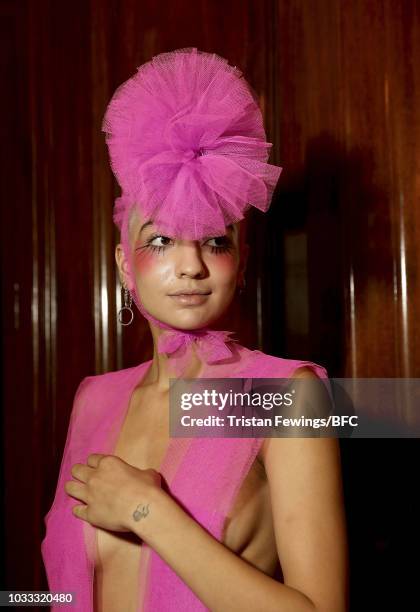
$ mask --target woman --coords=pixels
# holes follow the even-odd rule
[[[125,308],[131,311],[131,297],[149,322],[154,344],[153,359],[136,367],[84,379],[76,394],[56,495],[46,519],[47,531],[42,547],[50,589],[74,592],[78,610],[118,611],[141,610],[261,610],[345,612],[347,589],[346,543],[338,445],[334,438],[190,438],[169,438],[169,379],[175,375],[191,378],[326,378],[326,371],[315,363],[277,358],[239,345],[228,334],[210,328],[229,307],[238,285],[243,287],[247,255],[242,220],[250,204],[266,211],[281,169],[266,164],[269,150],[255,98],[238,70],[221,58],[191,48],[157,56],[118,90],[108,108],[104,123],[113,169],[124,192],[116,205],[114,218],[121,231],[121,242],[116,249],[116,259],[125,295]],[[280,557],[283,583],[272,578]]]

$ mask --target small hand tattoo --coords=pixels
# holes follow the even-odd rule
[[[140,521],[141,519],[142,518],[146,517],[149,513],[149,504],[141,506],[141,504],[139,504],[136,509],[133,513],[133,517],[135,521]],[[142,507],[141,508],[141,509],[138,508]]]

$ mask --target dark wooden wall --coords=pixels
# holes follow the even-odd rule
[[[113,199],[118,192],[110,171],[100,121],[114,89],[135,72],[136,67],[159,52],[189,46],[219,53],[244,71],[260,98],[270,139],[275,143],[272,160],[285,168],[270,213],[255,216],[249,236],[252,252],[245,293],[236,302],[222,327],[236,330],[243,344],[277,355],[314,359],[327,367],[331,376],[420,376],[419,330],[415,321],[420,308],[419,250],[420,224],[417,140],[419,136],[419,8],[416,0],[291,0],[194,0],[72,0],[1,0],[0,5],[2,88],[2,182],[3,406],[5,584],[9,589],[46,588],[38,546],[45,532],[42,519],[51,504],[74,392],[82,377],[139,363],[152,355],[147,324],[139,318],[123,334],[115,319],[119,297],[113,249],[118,237],[111,221]],[[359,491],[351,457],[361,466],[366,456],[345,454],[352,504],[370,488],[367,480]],[[386,552],[374,550],[370,561],[393,563],[390,546]],[[366,547],[386,537],[374,531],[366,535]],[[366,552],[363,541],[354,550],[356,563]],[[351,514],[356,539],[356,521],[363,521],[362,511]]]

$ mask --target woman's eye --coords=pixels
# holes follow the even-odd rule
[[[230,251],[232,248],[232,243],[230,239],[226,236],[222,236],[209,239],[206,244],[208,244],[211,248],[211,253],[221,253]],[[209,243],[214,242],[217,244],[209,244]]]
[[[163,250],[169,244],[171,240],[169,237],[159,235],[157,236],[152,236],[147,242],[144,248],[148,248],[152,250],[152,251],[159,252]],[[160,240],[161,244],[158,243]]]
[[[156,241],[163,241],[164,244],[156,244],[153,246],[165,246],[170,242],[170,238],[165,236],[157,236],[153,238],[150,243],[154,243]]]

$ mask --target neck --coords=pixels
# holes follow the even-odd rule
[[[168,356],[162,353],[158,353],[157,349],[158,339],[165,330],[153,323],[149,320],[148,322],[151,332],[153,340],[153,357],[151,366],[146,376],[145,383],[152,385],[160,392],[167,392],[169,389],[169,382],[171,378],[176,378],[175,374],[171,371]],[[183,375],[186,378],[199,378],[203,370],[203,363],[197,354],[194,346],[188,367]]]

